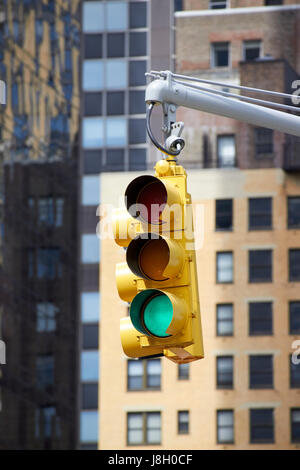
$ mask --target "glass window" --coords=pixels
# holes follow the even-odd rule
[[[227,0],[209,0],[209,8],[212,9],[220,9],[227,8]]]
[[[293,301],[289,303],[289,333],[292,334],[299,334],[300,332],[300,300],[298,301]]]
[[[54,202],[52,197],[42,197],[38,199],[38,220],[39,224],[52,225],[54,225]]]
[[[221,304],[217,305],[217,335],[220,336],[232,336],[233,334],[233,305],[231,304]]]
[[[95,59],[83,60],[83,91],[93,91],[102,90],[104,86],[104,68],[102,60]]]
[[[217,441],[219,444],[230,443],[234,443],[234,414],[233,410],[217,410]]]
[[[147,54],[147,33],[145,32],[132,32],[129,37],[130,43],[129,50],[130,48],[130,55],[131,57],[140,56],[146,56]]]
[[[256,157],[261,157],[261,155],[270,154],[274,153],[273,152],[273,130],[271,129],[259,127],[254,129],[255,145],[255,149]]]
[[[260,389],[273,388],[273,355],[249,355],[249,378],[250,376],[249,388],[254,389]]]
[[[227,389],[233,388],[233,357],[231,356],[221,356],[217,357],[217,388],[223,388]]]
[[[293,408],[295,409],[291,409],[291,442],[294,443],[299,443],[300,441],[300,408]]]
[[[288,197],[288,228],[300,228],[300,196],[294,196],[292,197]]]
[[[146,387],[148,388],[155,389],[159,389],[161,385],[161,360],[159,359],[148,359],[145,364],[146,368]]]
[[[87,206],[98,205],[100,202],[100,176],[98,175],[87,175],[82,177],[82,205]]]
[[[128,445],[138,445],[144,443],[143,414],[141,413],[128,413],[127,418],[127,439]]]
[[[144,368],[143,361],[141,360],[128,360],[127,390],[142,390],[143,388],[143,382]]]
[[[265,198],[249,198],[249,230],[257,230],[261,229],[264,230],[272,228],[272,198],[269,197]]]
[[[56,327],[56,316],[59,310],[53,303],[47,302],[40,302],[42,303],[37,303],[36,307],[37,325],[37,332],[48,332],[55,331]]]
[[[261,41],[259,40],[252,40],[250,41],[244,41],[243,44],[243,59],[246,61],[251,61],[255,60],[259,58],[261,54]]]
[[[220,283],[228,283],[233,282],[233,253],[231,252],[219,252],[221,253],[217,253],[217,282]]]
[[[81,403],[82,409],[97,409],[98,407],[98,384],[96,383],[83,383],[81,386],[81,397],[82,402]]]
[[[41,356],[36,357],[36,371],[37,387],[40,388],[46,388],[54,384],[54,359],[53,355],[45,355]]]
[[[106,9],[107,7],[106,14],[107,22],[106,26],[108,31],[122,30],[126,30],[128,27],[128,15],[127,2],[119,2],[113,1],[115,2],[110,2],[106,4]]]
[[[145,2],[130,2],[129,19],[130,17],[129,24],[129,25],[131,29],[138,28],[142,28],[147,26],[147,3]]]
[[[110,90],[113,89],[122,89],[127,87],[127,64],[125,60],[121,59],[116,59],[112,60],[107,60],[105,69],[106,75],[105,74],[106,84],[106,88]]]
[[[124,57],[125,53],[125,34],[123,33],[111,33],[107,35],[107,57]]]
[[[89,35],[84,35],[84,58],[87,59],[91,59],[102,58],[103,54],[102,53],[102,41],[103,37],[102,34],[87,34]]]
[[[250,409],[250,443],[270,443],[274,442],[274,422],[273,409]]]
[[[94,1],[83,1],[83,32],[88,33],[103,31],[104,27],[104,5],[102,2]]]
[[[290,249],[289,252],[289,281],[300,281],[300,249]]]
[[[283,4],[283,0],[265,0],[265,6],[283,5],[281,4]]]
[[[99,117],[84,117],[83,120],[83,129],[82,133],[83,147],[89,149],[87,148],[92,148],[103,147],[104,143],[104,132],[103,119]]]
[[[272,335],[273,330],[272,309],[273,305],[272,302],[249,302],[249,336],[264,335]]]
[[[108,92],[107,95],[107,114],[110,115],[123,115],[124,113],[124,107],[125,93],[122,91],[118,91],[114,92]]]
[[[95,150],[84,150],[83,152],[84,168],[84,173],[86,174],[90,174],[95,175],[96,173],[100,173],[103,168],[102,157],[102,151],[99,149]]]
[[[232,199],[223,199],[219,200],[216,200],[216,230],[232,230],[232,225],[233,213],[232,209],[233,205],[232,203]]]
[[[160,389],[161,379],[161,363],[160,359],[149,359],[147,360],[128,360],[128,375],[127,386],[128,390],[137,390],[156,389]]]
[[[100,319],[100,292],[82,292],[81,295],[81,321],[84,323],[89,323],[98,322]]]
[[[144,148],[139,148],[137,149],[130,149],[129,152],[129,170],[134,170],[138,171],[145,170],[147,169],[146,154],[146,149]]]
[[[249,250],[249,282],[272,282],[272,250]]]
[[[93,350],[95,351],[82,351],[81,354],[81,380],[84,381],[98,381],[99,371],[99,354],[98,350]]]
[[[235,145],[235,136],[231,135],[219,135],[217,138],[217,151],[218,167],[235,167],[236,154]]]
[[[182,11],[183,9],[183,0],[174,0],[174,11]]]
[[[98,324],[93,325],[91,324],[86,324],[88,325],[83,325],[82,330],[82,348],[85,349],[98,349],[98,336],[99,338],[98,331],[99,329]]]
[[[146,84],[146,79],[145,75],[146,71],[147,63],[145,60],[141,61],[139,60],[135,60],[137,61],[130,61],[129,66],[129,86],[145,86]]]
[[[216,43],[212,44],[212,67],[225,67],[229,66],[229,43],[227,42],[219,42],[221,43]]]
[[[189,411],[178,411],[178,424],[177,422],[178,428],[178,434],[188,434],[189,432]]]
[[[146,120],[144,119],[129,119],[129,143],[132,144],[145,143],[146,141]]]
[[[189,378],[190,365],[187,363],[185,364],[178,364],[178,379],[181,380],[188,380]]]
[[[53,430],[54,432],[54,436],[60,436],[60,421],[56,414],[56,408],[52,406],[47,406],[36,409],[35,437],[39,437],[43,436],[45,438],[53,437]]]
[[[60,248],[41,248],[37,250],[37,277],[40,279],[44,279],[53,280],[57,278],[61,278],[62,274],[61,257],[61,253]]]
[[[289,359],[290,365],[290,388],[300,388],[300,369],[299,364],[294,364],[292,361],[292,357],[291,355]]]
[[[98,411],[81,411],[80,416],[80,441],[83,442],[98,442]]]
[[[82,236],[82,246],[81,244],[82,252],[81,259],[82,263],[99,263],[100,259],[100,242],[96,234],[85,234],[83,235]]]
[[[108,149],[107,152],[106,171],[124,171],[125,159],[124,150],[122,149]]]
[[[90,93],[85,93],[83,94],[84,102],[84,115],[87,116],[98,116],[102,115],[102,93],[98,92],[88,92]]]
[[[133,90],[135,91],[130,91],[129,96],[129,110],[130,114],[145,114],[146,110],[145,95],[145,91],[143,90],[137,90],[139,91]]]
[[[151,444],[161,444],[161,416],[160,412],[151,412],[147,413],[127,413],[127,439],[128,445]]]
[[[110,147],[114,146],[116,147],[121,146],[125,146],[127,143],[127,122],[125,118],[118,118],[112,117],[114,118],[106,118],[106,145]]]

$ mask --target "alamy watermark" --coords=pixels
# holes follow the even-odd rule
[[[291,99],[292,103],[295,105],[299,105],[300,103],[300,80],[294,80],[292,83],[291,87],[294,89],[297,89],[291,94],[293,95]]]
[[[0,340],[0,365],[2,364],[6,364],[6,346],[3,340]]]
[[[294,340],[292,344],[292,349],[296,349],[295,350],[292,354],[291,360],[294,365],[299,365],[300,363],[300,340]]]

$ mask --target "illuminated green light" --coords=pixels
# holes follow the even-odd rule
[[[173,316],[173,309],[172,304],[170,300],[166,295],[162,294],[163,295],[157,295],[149,299],[144,309],[143,318],[144,324],[146,328],[152,335],[160,337],[166,337],[170,335],[166,332],[172,320]]]

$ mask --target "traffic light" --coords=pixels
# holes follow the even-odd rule
[[[199,303],[191,198],[187,191],[185,170],[172,159],[157,161],[155,176],[145,175],[135,178],[128,186],[125,193],[125,208],[114,211],[113,228],[116,243],[126,248],[126,262],[119,263],[116,268],[117,289],[120,297],[125,301],[130,303],[129,316],[121,319],[120,327],[122,347],[127,356],[136,358],[162,355],[177,363],[184,363],[199,359],[204,357]]]

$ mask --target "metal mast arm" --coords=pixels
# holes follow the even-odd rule
[[[164,78],[160,78],[153,81],[146,87],[146,102],[156,104],[181,106],[227,117],[257,126],[265,127],[300,137],[300,117],[280,111],[265,107],[236,100],[232,98],[224,97],[204,91],[199,91],[178,83],[172,79],[172,73],[168,71],[164,73]]]

